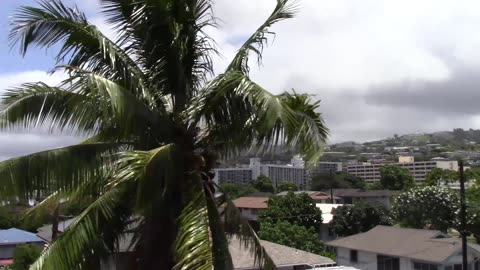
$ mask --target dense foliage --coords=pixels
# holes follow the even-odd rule
[[[261,192],[264,192],[275,193],[275,189],[273,185],[272,180],[268,177],[261,175],[256,179],[251,181],[251,186],[257,190]]]
[[[414,179],[409,170],[402,168],[398,166],[391,165],[387,165],[380,168],[380,172],[381,176],[380,182],[383,188],[391,190],[407,190],[415,185]]]
[[[458,176],[458,172],[452,170],[439,168],[434,168],[425,176],[425,180],[424,184],[430,186],[440,186],[457,181],[459,177]]]
[[[330,223],[331,228],[333,229],[338,236],[347,236],[367,231],[378,225],[392,225],[392,221],[389,210],[385,207],[381,205],[376,205],[365,202],[357,202],[353,205],[346,205],[338,207],[332,210],[333,217]]]
[[[287,191],[296,191],[298,190],[298,186],[295,184],[291,182],[283,182],[279,184],[276,191],[278,192]]]
[[[259,220],[261,223],[266,222],[274,224],[281,221],[286,221],[290,223],[305,227],[307,229],[313,228],[317,232],[319,231],[322,223],[322,215],[321,210],[317,208],[313,199],[305,193],[295,194],[292,192],[288,192],[288,194],[284,196],[275,196],[270,198],[268,202],[268,207],[266,210],[259,212]]]
[[[252,193],[258,192],[259,191],[250,185],[246,185],[233,183],[225,183],[220,185],[220,187],[221,191],[225,192],[227,195],[229,199],[233,200],[237,198],[245,196]]]
[[[261,222],[261,228],[258,234],[261,239],[291,247],[302,250],[314,253],[319,254],[324,250],[324,245],[319,239],[318,235],[315,231],[313,227],[308,228],[295,224],[290,223],[286,221],[280,221],[275,223],[265,222]]]
[[[353,175],[346,172],[337,172],[333,173],[321,173],[316,175],[312,177],[311,184],[311,190],[323,190],[333,188],[348,188],[365,189],[367,186],[365,181],[361,178]]]
[[[12,270],[28,270],[31,264],[33,264],[40,255],[41,253],[41,248],[37,246],[28,244],[23,244],[25,245],[20,245],[16,246],[14,251],[13,260],[14,262],[12,266]]]
[[[115,34],[114,40],[107,37],[76,8],[67,7],[59,0],[40,0],[37,7],[22,6],[12,15],[10,41],[24,55],[33,46],[53,50],[56,62],[52,70],[64,72],[67,77],[60,85],[52,86],[41,82],[27,83],[3,92],[0,102],[0,130],[20,129],[24,131],[35,129],[52,132],[66,132],[86,138],[79,144],[6,160],[0,163],[0,196],[3,201],[24,201],[39,200],[34,211],[53,209],[62,201],[89,203],[87,208],[80,207],[76,222],[54,241],[34,264],[32,270],[47,269],[64,270],[97,268],[91,265],[98,257],[118,251],[118,241],[127,233],[132,236],[132,260],[124,263],[128,269],[233,269],[226,234],[237,234],[254,251],[265,269],[271,269],[273,263],[260,245],[257,237],[232,203],[213,196],[213,168],[219,158],[225,158],[253,148],[265,153],[280,144],[298,151],[310,167],[319,160],[328,132],[318,111],[320,104],[309,96],[295,93],[272,94],[249,77],[249,57],[254,55],[259,62],[273,24],[293,16],[296,7],[288,0],[278,0],[271,14],[239,48],[228,66],[218,74],[214,74],[211,56],[217,52],[214,41],[205,32],[216,24],[211,0],[101,0],[102,11]]]
[[[430,229],[434,229],[446,232],[450,228],[455,227],[457,220],[457,211],[459,207],[457,194],[448,189],[434,186],[427,186],[425,187],[417,187],[399,194],[395,199],[392,208],[392,213],[395,220],[403,226],[422,229],[426,228]]]

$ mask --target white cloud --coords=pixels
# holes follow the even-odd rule
[[[448,129],[458,126],[480,128],[480,124],[475,115],[452,116],[445,112],[430,113],[421,108],[397,106],[393,107],[374,104],[365,100],[373,91],[397,91],[398,86],[406,82],[420,85],[417,91],[428,91],[422,86],[426,83],[440,83],[454,81],[459,70],[480,68],[480,38],[475,34],[480,23],[480,2],[470,0],[419,0],[301,0],[300,11],[294,19],[278,23],[272,30],[277,33],[274,43],[265,50],[262,69],[256,69],[253,63],[252,77],[276,93],[294,88],[298,91],[313,93],[322,100],[322,111],[332,132],[332,141],[348,139],[367,140],[397,133]],[[272,0],[261,2],[259,9],[254,8],[258,1],[252,0],[237,1],[231,0],[216,1],[216,15],[223,20],[222,29],[213,33],[222,51],[227,51],[228,60],[239,46],[238,41],[244,40],[268,15],[276,2]],[[216,59],[216,63],[224,67],[228,61]],[[445,97],[456,94],[452,89]]]
[[[30,71],[17,72],[5,73],[0,73],[0,95],[3,90],[18,86],[23,83],[32,82],[43,82],[49,85],[57,85],[65,78],[65,74],[61,72],[57,72],[51,75],[44,71],[36,70]]]

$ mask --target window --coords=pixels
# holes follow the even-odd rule
[[[438,266],[434,264],[422,263],[418,262],[414,262],[414,269],[417,270],[438,270]]]
[[[386,256],[378,255],[377,256],[377,270],[400,270],[399,258]]]
[[[356,250],[350,250],[350,262],[356,262],[354,263],[358,262],[358,251]]]
[[[455,265],[451,265],[445,266],[445,270],[462,270],[462,264],[453,264]]]

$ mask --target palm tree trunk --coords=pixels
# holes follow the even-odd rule
[[[53,242],[57,239],[58,235],[59,216],[60,204],[57,204],[52,215],[52,237],[51,241]]]

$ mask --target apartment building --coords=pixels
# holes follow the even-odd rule
[[[341,162],[319,162],[317,166],[310,171],[312,177],[323,173],[330,173],[341,172],[343,167]]]
[[[367,182],[371,183],[380,181],[380,168],[386,165],[393,165],[401,167],[409,170],[417,183],[420,183],[424,181],[427,174],[435,168],[438,168],[454,170],[458,170],[458,165],[456,161],[442,161],[438,160],[432,161],[425,161],[415,162],[413,157],[399,157],[399,163],[391,163],[387,164],[383,163],[375,163],[351,164],[347,165],[346,171],[351,174],[363,178]]]
[[[302,160],[295,156],[291,161],[291,164],[280,165],[276,164],[262,164],[260,158],[251,158],[248,167],[242,168],[221,168],[215,169],[216,174],[214,180],[217,184],[230,183],[234,183],[245,184],[261,175],[269,177],[272,181],[274,187],[276,187],[283,182],[290,182],[296,184],[301,189],[306,189],[308,186],[311,178],[309,173],[306,169]]]

